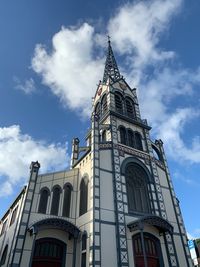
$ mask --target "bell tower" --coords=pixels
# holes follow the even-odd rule
[[[120,72],[115,59],[111,44],[109,39],[103,79],[99,83],[93,101],[93,123],[90,140],[94,163],[93,168],[93,205],[93,221],[94,225],[93,240],[93,266],[142,266],[146,267],[153,266],[157,267],[166,266],[192,266],[190,255],[187,245],[186,233],[178,201],[175,194],[169,172],[162,141],[158,140],[153,142],[150,137],[151,128],[145,119],[141,119],[136,89],[129,86]]]

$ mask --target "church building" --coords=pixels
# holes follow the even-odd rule
[[[137,96],[135,88],[131,88],[120,73],[109,41],[103,78],[100,82],[94,95],[91,113],[91,127],[86,136],[86,147],[79,146],[79,138],[73,138],[72,147],[71,168],[67,170],[43,174],[39,172],[40,166],[39,162],[32,162],[30,168],[30,176],[27,186],[23,188],[21,192],[0,221],[0,267],[132,267],[193,267],[187,243],[187,238],[179,203],[175,193],[169,171],[162,141],[158,140],[152,141],[150,135],[151,128],[145,119],[141,118]]]

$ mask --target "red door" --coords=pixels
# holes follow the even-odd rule
[[[159,255],[158,248],[158,241],[154,238],[149,235],[144,235],[145,253],[146,251],[147,266],[150,267],[161,267],[159,257],[160,259],[161,255]],[[135,261],[135,266],[138,267],[144,267],[144,257],[142,247],[141,239],[140,235],[137,235],[133,237],[133,246]]]
[[[65,244],[62,242],[56,239],[48,239],[44,238],[46,239],[40,239],[36,241],[33,259],[32,263],[32,267],[63,267],[64,257]]]

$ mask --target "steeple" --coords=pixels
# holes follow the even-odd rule
[[[107,83],[106,82],[109,76],[114,80],[116,80],[120,78],[121,77],[115,58],[112,50],[110,38],[108,35],[108,48],[107,55],[106,59],[104,72],[103,79],[103,83]]]

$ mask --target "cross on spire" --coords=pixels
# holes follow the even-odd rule
[[[115,58],[112,49],[111,44],[110,37],[108,34],[108,47],[106,60],[105,65],[103,79],[103,83],[107,83],[106,82],[109,76],[114,80],[116,80],[120,78],[121,77]]]

